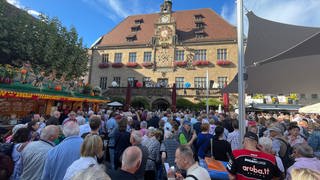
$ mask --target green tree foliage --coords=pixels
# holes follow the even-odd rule
[[[139,108],[150,109],[150,107],[148,99],[144,97],[134,97],[131,102],[131,107],[135,108]]]
[[[9,4],[4,0],[0,0],[0,64],[10,64],[16,66],[21,66],[22,61],[30,61],[33,68],[42,69],[49,73],[52,69],[56,69],[58,76],[64,73],[66,74],[68,79],[84,75],[87,70],[88,57],[87,50],[83,45],[82,39],[78,37],[77,30],[73,27],[69,30],[65,27],[63,27],[60,21],[56,18],[49,19],[48,17],[44,16],[39,17],[39,19],[31,16],[24,11],[16,8]]]
[[[176,105],[177,109],[194,109],[195,104],[189,100],[187,99],[181,98],[177,98]]]
[[[125,99],[122,97],[117,96],[113,97],[110,97],[110,101],[112,102],[116,101],[121,103],[124,104],[125,103]]]

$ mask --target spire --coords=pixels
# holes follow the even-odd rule
[[[171,13],[172,9],[172,0],[164,0],[164,3],[160,6],[161,8],[161,12],[164,13]]]

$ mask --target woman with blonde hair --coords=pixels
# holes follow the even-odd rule
[[[294,168],[296,169],[292,169],[291,174],[292,180],[319,180],[320,178],[320,174],[318,172],[310,170],[311,169],[301,168]]]
[[[85,138],[83,143],[81,146],[80,155],[81,155],[80,159],[77,160],[72,163],[67,170],[65,176],[64,175],[64,180],[69,180],[77,173],[81,172],[91,166],[94,165],[98,164],[97,159],[97,158],[101,158],[103,155],[103,143],[100,137],[100,136],[93,134],[88,134]]]

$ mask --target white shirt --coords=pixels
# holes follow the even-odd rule
[[[64,180],[71,180],[74,175],[86,169],[91,165],[93,164],[95,165],[97,164],[97,160],[95,158],[91,157],[80,157],[79,159],[75,161],[69,166],[63,179]]]
[[[210,176],[207,170],[199,166],[197,162],[192,165],[192,166],[187,169],[187,177],[183,180],[194,180],[194,178],[190,177],[188,177],[188,175],[192,175],[196,177],[197,179],[202,180],[211,180]],[[168,180],[175,180],[175,178],[168,178]]]
[[[81,136],[85,133],[87,133],[91,131],[90,125],[87,123],[88,124],[80,125],[79,129],[80,128],[79,136]]]

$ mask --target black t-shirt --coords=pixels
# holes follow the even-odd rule
[[[137,180],[137,177],[135,175],[128,172],[124,171],[120,169],[119,170],[110,172],[111,173],[107,173],[109,174],[111,179],[114,180]]]
[[[251,151],[246,149],[243,149],[239,150],[234,150],[232,159],[229,162],[227,166],[227,170],[232,174],[236,175],[236,179],[238,180],[259,179],[271,179],[275,177],[280,177],[281,173],[277,166],[275,156],[258,151]]]
[[[213,140],[213,144],[212,151],[213,149],[213,154],[212,154],[216,160],[223,161],[229,161],[228,153],[230,157],[232,155],[232,151],[231,146],[229,142],[225,140],[221,140],[215,139]],[[208,149],[210,153],[211,150],[212,149]]]

